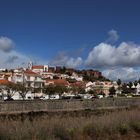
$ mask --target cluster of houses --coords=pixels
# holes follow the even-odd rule
[[[45,94],[43,92],[43,88],[49,86],[49,85],[53,85],[64,86],[68,88],[71,87],[76,87],[83,88],[87,94],[88,92],[88,91],[92,90],[97,91],[95,92],[99,94],[102,93],[106,96],[110,95],[109,94],[109,90],[111,87],[115,87],[115,89],[118,89],[118,86],[116,82],[108,81],[94,81],[96,82],[87,81],[83,80],[83,76],[80,74],[76,73],[74,69],[69,68],[65,68],[65,72],[66,73],[61,72],[64,70],[64,67],[63,69],[60,67],[51,67],[47,65],[33,65],[31,61],[28,66],[28,68],[18,68],[13,70],[9,70],[1,69],[0,72],[0,85],[1,89],[5,86],[10,82],[23,85],[27,88],[32,87],[33,91],[29,91],[26,95],[25,99],[34,99],[34,97],[45,98],[50,98]],[[11,96],[14,100],[18,100],[22,98],[21,97],[18,92]],[[97,78],[101,76],[101,72],[96,71],[92,71],[92,74]],[[66,95],[73,94],[71,93],[63,93]],[[69,80],[73,80],[75,82],[70,82]],[[140,89],[140,88],[138,89],[139,91]],[[55,95],[54,98],[56,97]],[[0,95],[1,97],[1,93]]]

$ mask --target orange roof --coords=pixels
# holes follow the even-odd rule
[[[36,65],[32,66],[32,69],[44,69],[44,66],[42,65]]]
[[[0,85],[6,85],[12,82],[9,81],[4,79],[0,79]]]
[[[39,76],[38,74],[30,70],[27,70],[23,72],[28,75]]]
[[[70,84],[64,79],[50,79],[45,81],[47,82],[50,83],[48,82],[53,82],[55,86],[56,85],[60,85],[67,86]]]

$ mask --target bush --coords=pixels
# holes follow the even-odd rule
[[[140,133],[140,121],[134,121],[136,122],[131,122],[130,125],[131,127],[136,133]]]
[[[72,138],[74,137],[74,132],[76,131],[72,128],[67,128],[66,131],[68,135]]]
[[[127,134],[129,129],[129,126],[127,124],[123,123],[124,124],[120,124],[119,128],[118,126],[120,134],[123,135]]]
[[[59,138],[61,140],[69,140],[70,138],[70,136],[68,132],[64,127],[58,126],[54,128],[53,133],[55,137],[55,138]]]
[[[100,132],[101,131],[96,128],[98,127],[96,127],[92,124],[86,124],[83,128],[83,134],[86,135],[91,136],[89,137],[97,136],[98,136],[98,135]]]

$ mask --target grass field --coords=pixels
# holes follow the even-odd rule
[[[53,114],[35,113],[32,112],[27,115],[23,114],[10,116],[6,115],[2,117],[0,117],[0,140],[139,140],[140,138],[140,109],[136,108],[138,109],[134,109],[128,110],[128,109],[112,111],[105,111],[95,112],[88,110],[82,112],[72,112],[68,113],[66,112],[60,113],[54,112]]]

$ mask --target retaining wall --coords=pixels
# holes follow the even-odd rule
[[[90,109],[107,108],[124,107],[129,107],[134,106],[132,107],[139,106],[140,108],[140,98],[118,98],[114,99],[103,99],[85,100],[48,100],[44,101],[40,100],[22,101],[1,101],[0,104],[0,113],[18,112],[35,111],[55,111],[72,110],[81,110]]]

